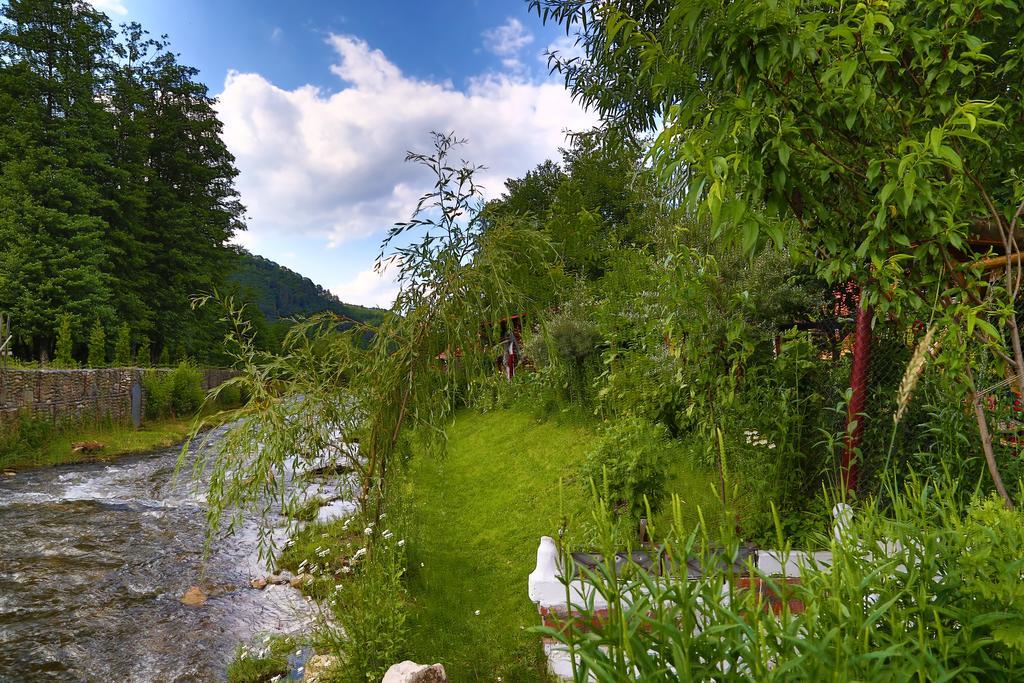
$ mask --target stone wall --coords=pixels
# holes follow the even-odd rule
[[[9,370],[0,369],[0,424],[11,421],[24,411],[59,422],[104,419],[127,422],[132,418],[132,385],[139,383],[145,370],[134,368],[111,368],[78,370]],[[224,369],[209,369],[204,371],[203,387],[206,391],[224,382],[237,373]],[[144,391],[139,413],[144,414]]]

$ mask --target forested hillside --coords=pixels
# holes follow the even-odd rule
[[[237,269],[228,279],[240,287],[244,297],[250,300],[270,323],[282,318],[303,317],[327,311],[360,321],[378,324],[384,315],[382,309],[344,303],[338,297],[306,277],[270,260],[243,250],[239,255]]]
[[[197,80],[197,70],[179,62],[167,41],[153,38],[137,23],[114,30],[109,19],[84,1],[10,0],[0,3],[0,259],[0,310],[12,315],[16,355],[24,359],[53,359],[58,329],[63,321],[70,332],[72,356],[79,361],[85,358],[85,336],[98,325],[105,328],[108,348],[116,330],[127,328],[132,347],[157,359],[167,349],[204,359],[221,339],[213,312],[192,312],[189,296],[218,287],[234,256],[226,243],[242,226],[243,209],[232,184],[238,170],[221,137],[221,127],[208,88]]]

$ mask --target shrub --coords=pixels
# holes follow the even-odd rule
[[[656,509],[663,495],[666,475],[667,456],[672,447],[665,426],[637,417],[626,417],[608,426],[598,447],[588,455],[582,467],[584,484],[590,491],[591,483],[603,494],[603,498],[615,509],[627,508],[631,514],[640,515],[645,511],[645,499],[652,509]]]
[[[114,367],[130,367],[132,364],[131,339],[131,332],[128,323],[124,323],[119,327],[115,343],[114,356]]]
[[[169,373],[168,378],[171,385],[171,403],[174,414],[178,416],[191,415],[198,411],[202,405],[205,396],[202,386],[202,374],[198,369],[186,362],[182,362],[173,370]]]
[[[73,349],[72,316],[69,314],[61,314],[59,318],[57,333],[55,360],[55,365],[64,368],[73,368],[76,364],[73,357]]]
[[[57,427],[48,419],[36,416],[27,411],[23,411],[12,424],[7,425],[0,432],[0,465],[17,460],[21,461],[27,458],[35,458],[57,433]]]
[[[172,409],[171,389],[172,388],[168,373],[156,371],[148,371],[143,375],[142,383],[145,394],[145,412],[147,419],[160,419],[170,416]]]
[[[243,402],[243,394],[241,386],[229,383],[221,387],[217,394],[217,401],[218,405],[224,408],[230,408],[240,406]]]
[[[139,367],[148,367],[152,364],[151,353],[151,345],[148,337],[143,337],[139,344],[137,351],[136,364]]]
[[[102,323],[97,318],[91,330],[88,341],[88,350],[87,363],[89,367],[94,368],[104,367],[106,364],[106,336]]]

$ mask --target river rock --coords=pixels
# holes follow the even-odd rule
[[[448,679],[444,668],[441,664],[423,665],[407,660],[389,667],[381,683],[447,683]]]
[[[184,594],[181,599],[182,603],[188,606],[200,606],[207,600],[207,596],[204,590],[198,586],[191,586]]]
[[[322,654],[313,656],[306,662],[304,670],[303,683],[317,683],[340,664],[340,660],[337,656]]]
[[[82,453],[92,453],[104,450],[105,446],[104,444],[94,441],[83,441],[83,442],[72,443],[72,451]]]
[[[304,585],[312,581],[313,579],[312,575],[306,573],[302,573],[291,578],[288,583],[293,588],[300,588]]]
[[[268,580],[265,578],[253,578],[250,583],[251,588],[255,589],[262,590],[268,585]]]

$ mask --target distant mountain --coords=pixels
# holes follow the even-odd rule
[[[306,277],[270,260],[240,249],[237,270],[228,279],[238,285],[269,322],[297,316],[304,317],[328,311],[363,322],[378,324],[383,318],[385,311],[379,308],[371,308],[342,302],[338,297]]]

